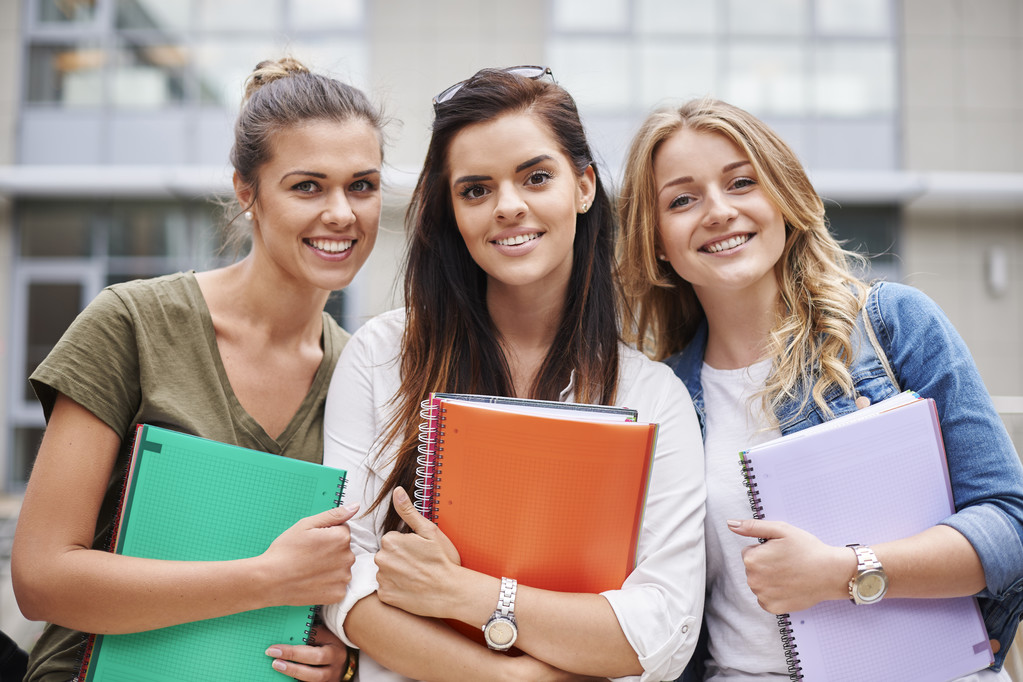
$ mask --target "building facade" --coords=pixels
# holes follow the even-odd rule
[[[0,4],[0,312],[0,490],[16,496],[24,487],[44,423],[26,378],[81,308],[107,283],[220,263],[218,227],[225,215],[215,200],[229,193],[231,128],[245,77],[259,60],[288,53],[366,89],[389,116],[384,220],[376,251],[351,288],[331,301],[332,310],[347,328],[397,303],[403,212],[428,140],[432,95],[484,66],[545,63],[577,99],[606,174],[615,184],[631,133],[652,106],[709,94],[745,107],[771,123],[802,157],[827,205],[835,233],[872,256],[871,274],[916,285],[936,299],[964,335],[1019,444],[1023,435],[1023,364],[1023,127],[1023,7],[1015,0],[529,0],[516,3],[482,3],[465,0],[181,0],[13,0]]]

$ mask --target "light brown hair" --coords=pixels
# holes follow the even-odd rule
[[[627,158],[619,207],[623,233],[618,262],[629,313],[624,327],[628,339],[657,360],[684,349],[706,316],[691,285],[679,276],[667,261],[658,260],[658,214],[653,163],[661,143],[680,129],[725,136],[740,148],[754,167],[761,187],[782,213],[787,234],[783,254],[776,266],[781,299],[778,318],[768,340],[768,353],[773,365],[763,393],[765,412],[773,416],[782,403],[794,400],[802,404],[811,398],[826,415],[830,413],[823,396],[835,387],[849,394],[853,390],[849,367],[852,357],[851,339],[856,317],[865,297],[866,287],[853,273],[851,265],[863,258],[842,248],[828,230],[823,204],[793,150],[764,123],[742,109],[714,99],[690,100],[680,107],[655,111],[647,118],[633,139]]]

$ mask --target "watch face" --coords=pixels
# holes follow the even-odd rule
[[[514,624],[510,620],[502,618],[498,618],[491,621],[487,626],[485,630],[485,634],[486,638],[491,645],[496,648],[509,648],[516,638],[517,634],[517,630]]]
[[[861,575],[857,582],[857,591],[860,599],[864,601],[873,601],[881,598],[886,590],[887,586],[887,582],[881,573],[874,571],[868,571]]]

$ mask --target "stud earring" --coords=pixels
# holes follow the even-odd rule
[[[586,201],[582,205],[581,209],[581,213],[585,214],[588,211],[589,205]]]
[[[666,254],[660,253],[658,254],[657,255],[657,259],[663,261],[667,261],[669,260]]]
[[[250,222],[252,221],[254,216],[253,215],[252,211],[245,211],[243,215],[245,219],[245,220]]]

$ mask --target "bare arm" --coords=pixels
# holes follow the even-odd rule
[[[120,447],[120,436],[82,406],[61,394],[56,401],[27,489],[17,527],[12,560],[12,572],[18,604],[27,618],[48,621],[89,633],[119,633],[141,631],[263,607],[287,604],[300,605],[336,601],[343,596],[354,558],[349,548],[349,531],[344,524],[352,513],[342,508],[304,519],[277,538],[268,550],[258,557],[224,562],[177,562],[133,558],[91,549],[99,510]]]
[[[376,560],[378,566],[379,598],[384,603],[424,617],[455,619],[481,629],[495,609],[500,588],[500,579],[459,566],[457,552],[438,527],[417,513],[404,490],[397,488],[392,501],[402,517],[415,532],[410,534],[390,533],[383,538]],[[522,585],[518,590],[515,612],[519,632],[516,647],[536,658],[564,670],[580,674],[616,677],[641,674],[643,670],[636,653],[626,638],[609,602],[602,595],[553,592]]]
[[[806,609],[822,600],[849,599],[848,584],[856,569],[855,553],[847,547],[827,546],[809,533],[783,522],[744,520],[729,522],[729,527],[740,536],[768,538],[768,542],[744,548],[743,555],[748,583],[764,610],[777,614]],[[871,545],[889,577],[888,597],[917,598],[940,598],[973,595],[985,587],[985,579],[980,560],[969,541],[955,529],[944,525],[937,525],[913,536],[896,541]]]
[[[596,679],[568,673],[549,666],[529,656],[510,657],[490,650],[464,637],[440,621],[414,615],[384,603],[374,594],[360,600],[350,611],[345,622],[347,635],[369,656],[382,665],[400,674],[427,682],[513,681],[560,682],[581,681]],[[403,643],[395,647],[396,637]]]

